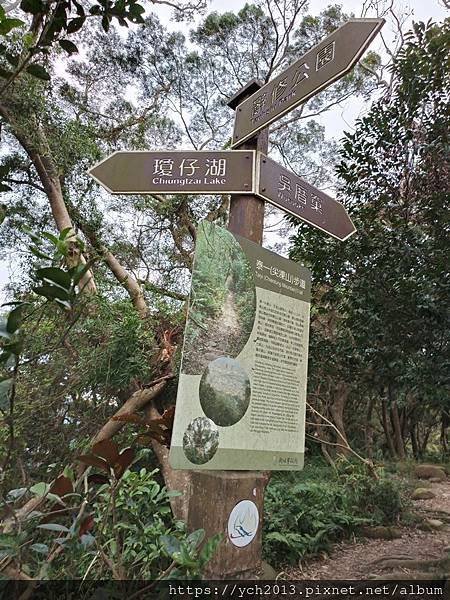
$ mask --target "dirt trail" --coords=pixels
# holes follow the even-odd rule
[[[239,327],[238,325],[239,321],[233,292],[229,291],[228,295],[221,314],[217,322],[218,327],[223,331],[223,335],[230,336],[236,336],[239,332]]]
[[[413,501],[412,511],[425,519],[439,519],[444,525],[438,530],[422,530],[419,525],[400,528],[401,538],[392,540],[372,539],[355,539],[334,545],[330,554],[322,557],[298,562],[299,566],[287,569],[280,577],[284,579],[358,579],[381,577],[388,579],[395,574],[401,573],[404,579],[413,578],[420,572],[435,571],[434,566],[428,566],[425,561],[437,561],[437,572],[448,573],[450,568],[450,479],[443,482],[427,485],[436,495],[434,499]],[[417,488],[422,485],[418,481]],[[419,562],[413,564],[410,560]]]
[[[222,356],[235,356],[237,346],[239,346],[242,332],[240,327],[236,304],[233,291],[229,291],[221,312],[216,318],[211,318],[207,319],[203,326],[202,331],[197,339],[194,347],[190,348],[189,358],[190,372],[201,373],[208,363]]]
[[[239,338],[240,329],[239,328],[239,322],[233,293],[229,291],[221,313],[217,318],[210,321],[207,326],[208,332],[206,338],[207,346],[205,349],[205,357],[208,363],[220,356],[229,355],[232,349],[232,345],[235,340]]]

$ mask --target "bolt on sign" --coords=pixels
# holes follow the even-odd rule
[[[297,176],[263,154],[258,152],[257,167],[257,183],[256,194],[265,200],[317,228],[342,241],[351,236],[356,230],[346,210],[342,204]]]
[[[250,150],[232,151],[172,151],[117,151],[101,161],[89,170],[89,174],[109,192],[113,194],[186,194],[254,193],[255,151]]]
[[[169,463],[176,469],[243,470],[300,470],[303,466],[311,276],[307,269],[205,220],[198,228],[188,316],[185,334]]]
[[[238,106],[236,113],[232,147],[236,147],[255,135],[256,133],[298,106],[349,72],[357,62],[385,22],[383,18],[377,19],[351,19],[337,29],[279,75],[265,85]]]

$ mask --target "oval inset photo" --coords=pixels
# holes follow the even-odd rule
[[[221,357],[209,363],[202,375],[199,388],[200,403],[205,415],[217,425],[224,427],[233,425],[242,419],[248,408],[251,394],[251,389],[249,377],[245,371],[236,360],[226,357]]]
[[[210,419],[203,417],[197,417],[191,421],[185,431],[183,438],[183,449],[188,460],[194,464],[204,464],[211,460],[216,453],[219,443],[219,433],[217,428]]]

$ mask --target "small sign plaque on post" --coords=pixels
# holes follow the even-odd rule
[[[235,505],[229,516],[227,525],[228,537],[231,543],[238,548],[244,547],[251,543],[256,536],[260,520],[257,506],[252,500],[242,500]]]
[[[257,170],[258,176],[257,195],[274,205],[338,239],[344,241],[355,232],[355,228],[343,205],[331,197],[316,188],[263,154],[259,153]]]
[[[375,19],[351,19],[333,32],[279,75],[262,87],[239,105],[237,109],[232,143],[232,147],[237,147],[263,129],[343,76],[351,70],[383,25],[385,19],[377,18]]]
[[[89,170],[89,174],[108,191],[113,194],[190,194],[253,193],[254,178],[255,152],[250,150],[234,151],[119,151],[112,154]]]
[[[169,463],[176,469],[239,470],[301,470],[303,465],[310,293],[310,273],[305,267],[284,258],[246,239],[205,221],[198,229],[188,317],[186,326]]]

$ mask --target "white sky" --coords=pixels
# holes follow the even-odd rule
[[[341,105],[337,106],[321,117],[320,121],[325,127],[326,136],[330,138],[340,138],[344,130],[349,130],[353,125],[355,121],[369,107],[357,99],[350,99]],[[437,22],[450,15],[439,0],[396,0],[395,5],[411,14],[405,27],[407,31],[412,20],[419,21],[426,21],[431,19]],[[309,13],[316,14],[331,4],[340,4],[345,12],[349,13],[353,12],[357,17],[361,16],[363,2],[356,0],[309,0]],[[208,12],[215,11],[219,12],[238,11],[246,4],[245,0],[212,0],[209,4]],[[159,5],[153,10],[168,28],[186,32],[187,27],[186,23],[177,23],[171,19],[171,9],[163,5]],[[0,261],[0,303],[2,299],[2,289],[13,273],[15,260]],[[392,24],[388,21],[382,31],[387,42],[392,39]],[[371,49],[383,54],[383,45],[377,40],[371,45]],[[364,15],[370,17],[376,16],[373,12]]]

